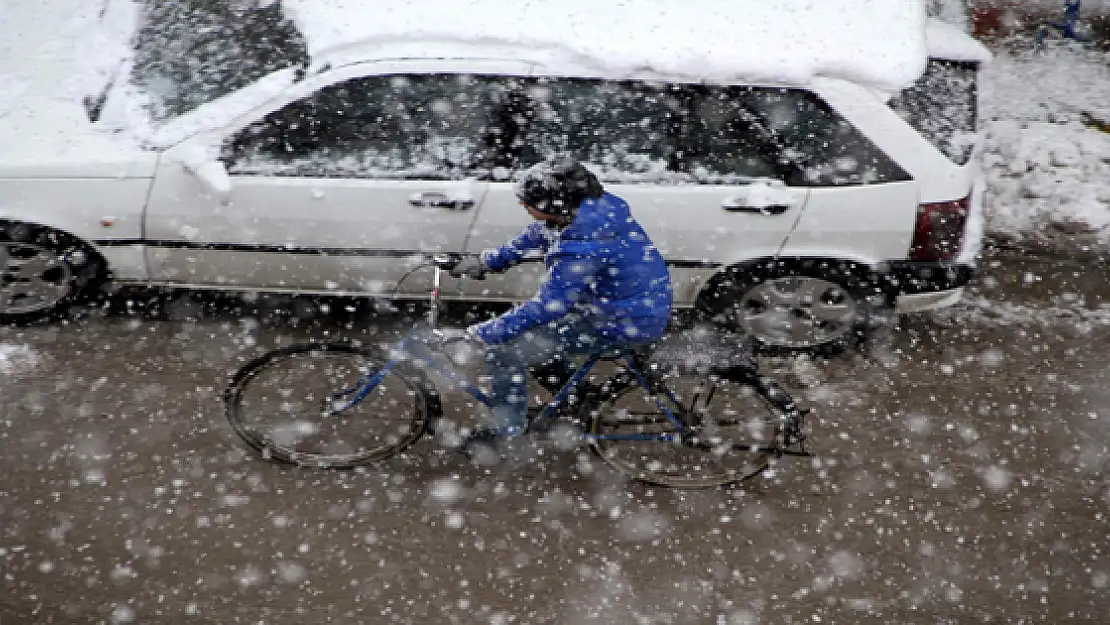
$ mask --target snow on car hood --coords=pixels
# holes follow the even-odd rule
[[[130,39],[139,23],[139,4],[131,0],[105,0],[97,3],[80,0],[0,0],[0,177],[144,177],[152,175],[156,158],[117,136],[103,132],[89,122],[82,101],[85,96],[97,96],[127,73],[132,53]]]
[[[926,62],[925,13],[920,0],[690,0],[626,0],[620,3],[592,0],[457,0],[448,4],[440,0],[412,0],[387,4],[372,0],[283,0],[282,7],[304,36],[309,53],[314,56],[338,46],[382,40],[439,39],[558,48],[611,68],[616,73],[653,72],[716,82],[727,82],[739,79],[804,84],[816,76],[839,77],[878,87],[898,89],[909,85],[920,76]]]
[[[75,106],[70,102],[47,98],[38,98],[24,101],[21,107],[0,119],[0,178],[117,178],[152,177],[157,163],[157,154],[140,149],[127,138],[100,131],[88,122],[79,106]]]

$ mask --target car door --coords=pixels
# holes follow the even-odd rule
[[[528,88],[538,110],[518,170],[555,153],[571,153],[599,176],[608,191],[623,197],[669,263],[678,303],[690,304],[703,281],[723,264],[739,257],[754,258],[776,256],[805,208],[809,189],[783,184],[784,173],[767,148],[737,116],[733,100],[698,86],[548,76],[532,80]],[[519,205],[508,182],[491,183],[466,247],[470,252],[502,244],[531,220]],[[503,276],[463,286],[471,297],[520,299],[531,296],[543,274],[542,264],[533,261]]]
[[[836,109],[814,91],[796,89],[761,89],[748,94],[748,106],[786,152],[795,155],[793,168],[786,178],[788,184],[810,189],[805,210],[783,249],[783,255],[851,260],[869,264],[906,257],[913,233],[920,196],[920,183]],[[873,108],[872,117],[895,118],[894,114],[875,98],[864,96],[859,101]]]
[[[464,64],[395,63],[370,64],[360,72],[348,69],[335,80],[319,79],[319,88],[285,100],[223,134],[219,142],[219,162],[204,166],[226,167],[226,188],[214,193],[211,185],[178,161],[189,162],[188,151],[203,148],[186,144],[176,149],[185,159],[168,153],[157,175],[146,217],[148,262],[153,280],[192,285],[348,294],[387,293],[430,252],[461,250],[487,185],[471,176],[466,166],[473,157],[488,114],[482,94],[467,89]],[[396,290],[400,294],[426,292],[430,272],[415,272]],[[509,70],[520,71],[524,64],[514,64]]]

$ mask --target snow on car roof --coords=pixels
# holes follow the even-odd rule
[[[926,28],[928,48],[931,57],[954,61],[988,62],[993,58],[992,54],[984,45],[955,26],[937,19],[928,18]]]
[[[282,7],[304,36],[309,53],[315,58],[332,48],[366,42],[420,40],[496,43],[560,50],[618,75],[648,71],[712,82],[727,82],[739,79],[804,84],[815,76],[838,77],[878,87],[899,89],[913,82],[922,72],[926,60],[925,13],[920,0],[626,0],[619,2],[592,0],[403,0],[391,3],[368,0],[283,0]]]

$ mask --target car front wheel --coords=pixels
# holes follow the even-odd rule
[[[835,353],[857,345],[867,336],[884,305],[884,299],[860,275],[867,275],[849,263],[801,260],[797,261],[770,261],[731,268],[708,287],[699,302],[700,309],[718,322],[745,333],[765,351]]]
[[[24,223],[0,222],[0,324],[24,324],[61,315],[72,305],[88,298],[104,279],[104,266],[95,253],[79,240],[65,233],[48,228]]]

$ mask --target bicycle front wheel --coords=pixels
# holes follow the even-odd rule
[[[662,383],[671,393],[653,394],[636,384],[618,384],[621,388],[607,397],[600,405],[592,420],[590,428],[592,446],[602,460],[620,472],[638,481],[661,486],[692,489],[717,487],[736,483],[760,474],[777,454],[784,426],[794,405],[790,396],[771,380],[754,376],[740,383],[708,375],[700,378],[672,377]],[[681,414],[697,423],[695,441],[681,441],[681,428],[673,420]]]
[[[390,370],[367,392],[366,385],[387,363],[375,350],[345,343],[295,345],[267,353],[247,363],[234,374],[225,395],[226,417],[240,438],[265,458],[298,465],[325,468],[349,468],[379,461],[399,453],[420,438],[427,430],[429,417],[429,394],[421,378],[399,364]]]

